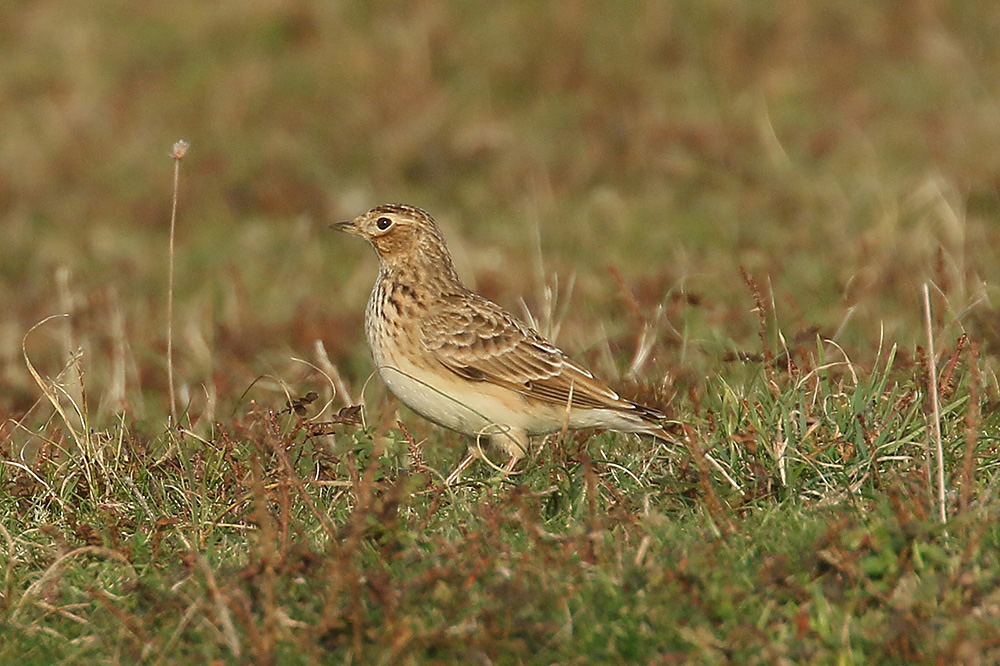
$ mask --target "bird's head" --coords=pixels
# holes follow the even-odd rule
[[[425,266],[435,272],[452,275],[454,271],[451,258],[442,235],[434,219],[425,211],[417,207],[404,204],[382,204],[351,220],[337,223],[331,226],[341,231],[364,238],[374,247],[383,268],[416,268]]]

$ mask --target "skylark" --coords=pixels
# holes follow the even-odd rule
[[[509,454],[508,471],[527,453],[529,437],[569,429],[596,428],[644,434],[673,442],[660,424],[666,415],[623,398],[530,327],[500,307],[466,288],[458,277],[444,239],[432,216],[418,207],[388,203],[374,208],[352,220],[335,224],[335,228],[368,240],[379,257],[379,273],[366,308],[366,333],[375,366],[388,389],[410,409],[445,428],[488,440]],[[447,480],[451,483],[474,458],[472,450]]]

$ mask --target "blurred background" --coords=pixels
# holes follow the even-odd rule
[[[743,347],[759,347],[754,298],[740,271],[753,278],[786,340],[834,337],[859,363],[876,356],[881,341],[912,347],[923,340],[920,285],[933,280],[937,325],[948,342],[966,330],[994,355],[1000,338],[997,295],[1000,194],[1000,5],[954,1],[795,3],[706,0],[587,0],[505,3],[404,1],[349,2],[254,0],[238,3],[35,2],[0,3],[0,412],[16,418],[41,397],[21,348],[43,376],[58,377],[79,350],[94,413],[129,412],[158,421],[163,416],[169,223],[175,140],[191,142],[181,167],[176,247],[175,359],[186,405],[211,419],[219,402],[233,409],[256,376],[276,376],[293,385],[310,370],[290,358],[316,359],[317,340],[353,388],[371,372],[362,332],[363,308],[377,265],[369,247],[326,230],[328,224],[389,200],[417,204],[438,217],[469,285],[517,312],[522,298],[567,350],[623,382],[642,343],[654,351],[641,367],[644,383],[695,382]]]

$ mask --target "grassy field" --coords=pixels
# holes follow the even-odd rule
[[[0,664],[987,664],[1000,662],[1000,381],[1000,5],[941,1],[808,3],[606,0],[541,3],[408,2],[68,3],[0,4]],[[526,317],[624,394],[667,412],[682,443],[672,447],[630,436],[586,432],[546,438],[510,479],[478,463],[457,487],[442,483],[468,444],[396,405],[372,373],[361,322],[376,260],[364,243],[332,233],[327,225],[389,200],[421,205],[437,216],[470,286]],[[191,142],[180,168],[171,341],[178,417],[170,416],[167,312],[174,141]]]

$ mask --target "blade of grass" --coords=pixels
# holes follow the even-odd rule
[[[928,284],[924,282],[923,291],[926,330],[928,345],[927,359],[933,424],[933,436],[936,447],[938,500],[939,516],[942,523],[947,524],[943,447],[940,422],[940,409],[939,405],[936,363],[932,325],[932,318]]]

